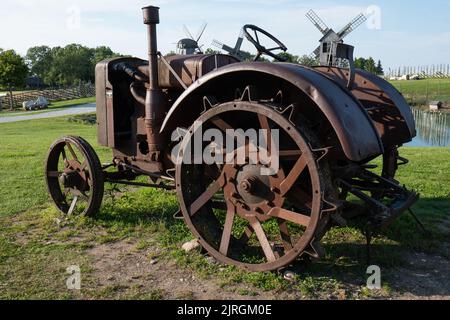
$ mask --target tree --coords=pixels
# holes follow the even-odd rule
[[[119,54],[112,51],[109,47],[101,46],[94,48],[90,48],[77,44],[70,44],[64,47],[55,47],[51,49],[51,64],[45,73],[44,80],[46,84],[72,85],[82,81],[89,81],[93,82],[95,77],[95,65],[99,62],[106,59],[120,56]]]
[[[355,68],[361,69],[366,71],[377,75],[381,75],[385,73],[384,72],[380,61],[379,59],[377,64],[375,61],[372,57],[367,58],[367,59],[360,57],[355,59]]]
[[[380,61],[379,59],[376,67],[376,74],[379,75],[384,75],[384,70],[381,63],[381,59]]]
[[[28,49],[27,53],[25,58],[30,69],[31,75],[39,77],[40,79],[44,79],[52,63],[52,59],[51,48],[47,46],[36,46]]]
[[[207,48],[204,53],[207,54],[221,54],[221,51],[210,48]]]
[[[97,63],[106,59],[114,58],[119,56],[119,54],[112,51],[112,49],[106,46],[100,46],[93,49],[92,48],[93,56],[93,61],[94,68]]]
[[[291,54],[287,52],[280,52],[282,53],[276,54],[280,57],[286,60],[284,61],[286,62],[298,64],[299,62],[299,57],[295,55]]]
[[[12,110],[14,103],[12,93],[12,88],[23,87],[25,84],[26,78],[28,74],[28,67],[26,64],[24,59],[13,50],[4,51],[0,49],[0,86],[7,88],[10,93],[10,97],[11,101],[10,107]]]
[[[310,67],[315,66],[319,64],[318,60],[316,58],[306,55],[302,55],[302,56],[298,58],[298,63],[304,66],[308,66]]]
[[[365,70],[371,73],[376,74],[377,70],[376,69],[376,64],[373,58],[371,57],[369,57],[366,61],[365,68],[366,68]]]
[[[176,55],[176,52],[172,51],[168,52],[168,53],[164,55],[164,57],[168,57]]]
[[[366,59],[365,59],[361,57],[360,58],[356,58],[354,62],[355,66],[355,68],[363,70],[366,70]]]

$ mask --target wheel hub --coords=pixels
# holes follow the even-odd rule
[[[59,176],[59,180],[65,188],[74,188],[81,191],[86,191],[89,187],[87,181],[87,175],[85,171],[79,162],[75,160],[67,160],[66,167],[63,173]]]
[[[267,196],[270,196],[270,181],[269,176],[264,176],[260,174],[262,166],[258,165],[249,165],[244,166],[238,171],[236,179],[236,186],[238,193],[246,203],[251,204],[255,204],[260,203],[267,199]]]
[[[282,168],[275,174],[270,176],[261,174],[265,167],[261,164],[246,164],[241,166],[227,169],[228,176],[232,177],[226,185],[224,190],[228,197],[235,207],[238,215],[245,219],[257,216],[260,221],[264,221],[271,218],[264,213],[269,212],[272,207],[283,207],[284,199],[278,191],[280,183],[285,178]]]

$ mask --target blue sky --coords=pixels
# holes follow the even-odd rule
[[[252,23],[270,31],[286,44],[290,52],[297,54],[309,54],[317,47],[320,34],[304,15],[310,9],[314,9],[328,26],[338,30],[360,12],[367,12],[372,22],[380,22],[380,28],[370,28],[365,24],[346,38],[346,42],[355,45],[357,56],[372,56],[376,59],[381,59],[386,69],[406,65],[450,64],[450,0],[407,1],[403,0],[358,1],[286,0],[143,0],[77,0],[65,1],[39,0],[2,0],[2,19],[0,19],[0,48],[7,49],[13,48],[23,55],[30,46],[45,44],[51,46],[79,43],[90,46],[107,45],[116,51],[145,58],[146,49],[146,33],[142,22],[141,7],[149,4],[161,6],[161,23],[158,30],[159,40],[159,49],[163,52],[174,50],[176,41],[185,36],[182,27],[185,23],[194,35],[202,22],[207,22],[208,26],[201,42],[208,48],[214,38],[233,45],[240,29],[245,23]],[[368,7],[380,9],[380,15],[373,15],[373,11],[366,11]],[[245,44],[245,49],[252,50],[252,46]]]

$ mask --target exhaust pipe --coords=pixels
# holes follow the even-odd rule
[[[149,6],[142,8],[144,22],[147,26],[148,38],[149,79],[149,84],[146,91],[145,108],[145,123],[150,161],[161,161],[161,138],[159,132],[164,116],[166,100],[164,94],[159,86],[158,73],[158,59],[157,40],[156,25],[159,24],[159,8],[154,6]]]

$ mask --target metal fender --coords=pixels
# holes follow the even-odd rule
[[[352,161],[362,161],[383,153],[383,145],[371,119],[361,103],[345,88],[325,75],[313,69],[289,63],[274,63],[253,62],[249,63],[236,63],[223,67],[211,72],[200,78],[185,91],[181,95],[174,103],[168,112],[161,128],[161,132],[170,132],[183,124],[191,124],[203,110],[202,98],[213,92],[222,92],[223,88],[236,87],[245,79],[251,79],[256,86],[267,81],[274,81],[280,83],[286,82],[298,89],[307,97],[316,105],[327,119],[335,132],[345,156]]]
[[[351,89],[351,93],[357,98],[366,109],[372,119],[383,142],[386,149],[387,148],[405,143],[411,141],[416,135],[415,123],[411,109],[407,102],[398,90],[394,86],[384,79],[373,74],[356,68],[354,84]],[[347,84],[348,70],[334,67],[316,67],[314,69],[325,74],[343,85]]]

